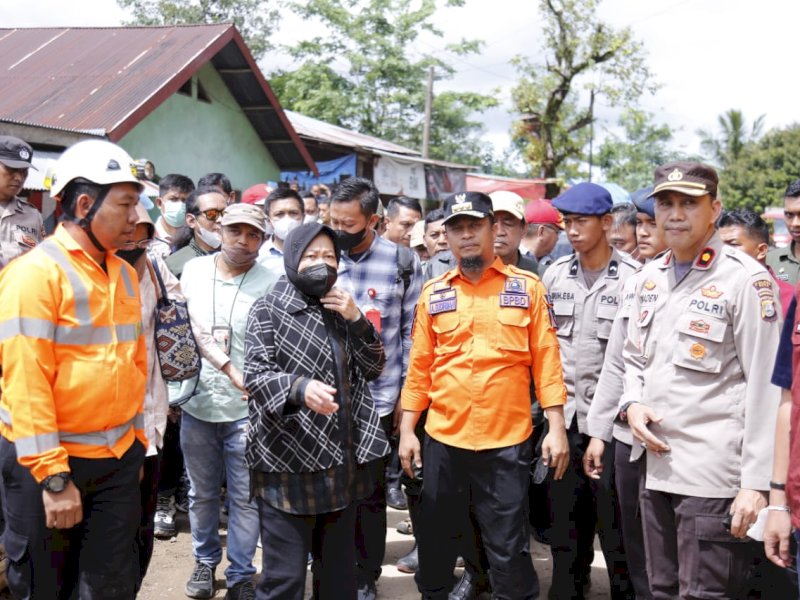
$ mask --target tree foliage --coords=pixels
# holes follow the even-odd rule
[[[731,109],[718,116],[719,133],[715,134],[707,130],[698,130],[697,134],[701,139],[701,149],[718,165],[724,167],[729,165],[739,159],[745,147],[752,142],[757,141],[763,132],[765,115],[759,116],[748,130],[744,115],[741,110]]]
[[[589,137],[589,127],[594,120],[594,101],[602,100],[611,106],[631,106],[646,90],[655,91],[642,44],[635,40],[630,28],[616,29],[598,19],[596,11],[601,0],[539,0],[544,40],[540,59],[534,60],[518,56],[514,62],[520,74],[519,84],[511,91],[515,107],[522,117],[514,126],[514,137],[524,143],[524,156],[530,164],[534,175],[554,178],[564,174],[568,162],[580,160]],[[558,191],[549,185],[548,195]]]
[[[800,123],[785,128],[770,131],[759,140],[745,145],[737,158],[720,172],[720,195],[725,208],[751,208],[759,212],[770,206],[781,205],[784,193],[789,184],[800,176]]]
[[[447,61],[447,54],[460,55],[478,51],[481,43],[465,40],[447,46],[448,53],[422,52],[419,37],[423,31],[440,38],[444,36],[431,22],[437,7],[435,0],[309,0],[289,3],[290,8],[304,19],[323,23],[325,34],[297,42],[284,49],[296,63],[296,67],[278,70],[271,74],[271,84],[283,106],[315,118],[399,143],[421,147],[428,69],[434,66],[437,82],[450,77],[455,71]],[[435,96],[432,116],[431,157],[450,160],[475,161],[479,147],[476,136],[484,128],[472,115],[497,105],[496,97],[472,93],[446,92]],[[446,5],[459,6],[464,0],[449,0]]]
[[[133,19],[127,24],[142,25],[167,25],[204,23],[208,24],[231,22],[235,24],[255,58],[259,58],[272,48],[270,41],[270,34],[276,27],[281,17],[275,1],[266,0],[117,0],[118,4],[123,8],[132,10]]]
[[[627,190],[632,191],[652,184],[654,171],[657,166],[677,159],[676,153],[669,148],[669,143],[672,139],[672,131],[668,125],[654,123],[654,114],[635,109],[628,109],[620,116],[619,125],[622,129],[622,135],[612,134],[604,140],[598,151],[597,162],[602,169],[607,180],[618,184]]]

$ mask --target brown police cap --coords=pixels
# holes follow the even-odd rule
[[[718,174],[711,166],[696,162],[678,161],[659,166],[655,171],[654,187],[651,196],[655,196],[664,191],[674,191],[691,196],[697,197],[709,194],[712,198],[716,198],[719,181]]]

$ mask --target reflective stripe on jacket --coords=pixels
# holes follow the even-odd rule
[[[146,447],[142,415],[147,366],[145,342],[142,332],[138,279],[133,268],[112,254],[106,254],[106,271],[85,252],[61,224],[53,236],[0,272],[0,363],[2,367],[3,398],[0,402],[0,434],[15,443],[19,462],[30,470],[37,482],[54,473],[69,471],[68,456],[87,458],[122,457],[137,436]]]

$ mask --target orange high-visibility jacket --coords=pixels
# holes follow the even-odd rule
[[[0,435],[14,442],[19,462],[30,470],[37,482],[54,473],[69,472],[68,456],[87,458],[122,457],[137,437],[147,447],[143,426],[143,411],[147,366],[145,341],[142,332],[138,279],[132,267],[111,253],[106,254],[107,274],[60,224],[55,233],[30,252],[14,260],[0,272],[0,365],[2,369],[2,398],[0,402]]]

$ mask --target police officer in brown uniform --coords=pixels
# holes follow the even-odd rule
[[[671,250],[643,267],[632,305],[623,355],[625,362],[625,391],[621,400],[621,412],[641,446],[635,446],[631,456],[634,461],[643,449],[647,451],[646,471],[640,496],[648,577],[654,600],[698,598],[738,598],[752,558],[750,544],[744,542],[747,530],[766,503],[771,467],[774,426],[780,396],[763,361],[774,355],[780,336],[780,308],[776,303],[774,282],[764,267],[744,253],[724,245],[714,227],[722,206],[716,198],[718,178],[713,168],[698,163],[678,162],[660,166],[655,173],[654,189],[656,222]]]
[[[619,298],[625,279],[639,269],[639,263],[611,247],[605,238],[611,223],[612,201],[609,192],[597,184],[579,183],[553,200],[553,206],[562,213],[566,232],[576,252],[555,261],[544,274],[543,281],[552,299],[568,397],[564,411],[570,446],[571,464],[562,480],[548,482],[552,524],[549,533],[553,561],[553,575],[550,599],[583,599],[583,589],[594,554],[592,545],[596,525],[599,530],[614,599],[631,598],[632,590],[628,578],[619,525],[618,508],[611,470],[607,471],[602,486],[585,476],[582,466],[582,458],[589,441],[586,418],[603,364],[606,347],[620,302]],[[609,464],[614,453],[609,446]]]
[[[44,233],[42,215],[36,208],[17,195],[21,190],[30,168],[34,168],[31,163],[33,155],[32,147],[22,140],[12,136],[0,136],[0,268],[4,267],[9,261],[34,247],[42,240]]]

